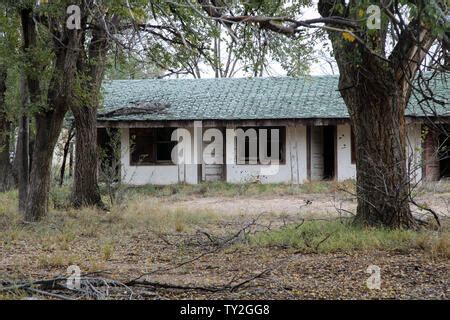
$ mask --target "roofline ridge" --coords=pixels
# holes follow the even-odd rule
[[[170,81],[177,82],[194,81],[192,82],[201,81],[222,81],[245,80],[258,80],[265,79],[263,80],[272,79],[287,79],[294,80],[312,78],[336,78],[340,75],[310,75],[288,76],[273,76],[251,77],[226,77],[218,78],[214,77],[204,78],[159,78],[135,79],[110,79],[104,80],[105,84],[109,83],[118,82],[142,82],[146,81],[153,82],[157,82]]]

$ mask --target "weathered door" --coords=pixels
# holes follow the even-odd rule
[[[225,137],[224,132],[225,132],[224,128],[218,128],[222,133],[223,141],[223,145],[221,149],[216,149],[217,155],[216,153],[217,158],[223,159],[221,164],[202,164],[202,181],[219,181],[224,180],[225,176],[224,164],[225,160]],[[209,143],[210,142],[203,142],[203,151]],[[203,129],[206,130],[208,129]]]
[[[322,126],[312,126],[311,129],[311,180],[322,180],[324,177],[324,153],[323,155],[324,147],[324,132]]]

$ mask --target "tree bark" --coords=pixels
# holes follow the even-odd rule
[[[27,109],[28,102],[27,79],[23,73],[21,77],[20,89],[22,114],[19,120],[19,129],[17,141],[15,164],[15,167],[18,179],[19,205],[19,212],[24,213],[26,208],[29,180],[30,161],[29,120]]]
[[[405,108],[410,97],[413,82],[418,69],[429,52],[435,39],[427,2],[417,1],[417,13],[405,23],[403,7],[396,2],[386,4],[389,14],[383,13],[379,28],[372,28],[365,22],[363,6],[377,1],[360,4],[356,1],[330,0],[319,0],[317,5],[328,36],[331,41],[334,55],[340,71],[339,90],[346,104],[355,133],[358,207],[355,222],[361,225],[414,228],[418,225],[409,208],[410,188],[406,159],[406,150]],[[302,21],[293,22],[288,24],[272,21],[266,17],[228,16],[230,23],[237,22],[258,23],[261,28],[288,35],[296,34],[301,26],[317,27]],[[199,3],[209,16],[217,17],[221,15],[208,0],[198,0]],[[387,37],[391,27],[396,30],[396,37]],[[392,44],[393,48],[388,57],[386,51]],[[390,10],[394,8],[394,15]]]
[[[73,176],[73,166],[74,150],[73,152],[74,147],[74,143],[72,142],[71,141],[69,148],[69,177],[72,178]]]
[[[421,25],[420,19],[411,22],[401,35],[389,58],[385,55],[387,25],[383,25],[378,32],[367,33],[359,31],[364,43],[354,37],[328,29],[328,35],[331,41],[335,58],[340,72],[339,89],[349,112],[355,137],[357,182],[357,209],[355,224],[367,226],[381,226],[393,228],[417,228],[417,223],[409,208],[410,178],[407,170],[406,143],[405,109],[411,94],[411,85],[419,65],[423,60],[433,41],[429,31]],[[320,0],[317,6],[322,17],[332,16],[336,14],[347,17],[349,10],[342,13],[336,13],[333,2]]]
[[[106,63],[106,56],[108,48],[108,41],[106,33],[101,29],[94,29],[90,42],[87,54],[80,55],[77,67],[79,73],[84,76],[82,88],[83,92],[89,94],[89,98],[81,104],[71,104],[71,109],[74,116],[76,129],[74,182],[72,193],[72,202],[75,207],[88,206],[97,206],[103,209],[104,205],[101,199],[98,183],[98,162],[97,133],[97,111],[100,100],[100,91]]]
[[[404,114],[406,102],[403,98],[403,93],[397,86],[391,73],[379,71],[369,76],[359,73],[341,71],[340,90],[349,111],[355,138],[356,154],[357,188],[358,205],[355,223],[362,225],[412,228],[416,226],[416,222],[411,213],[409,206],[410,180],[407,170],[406,147],[406,131]]]
[[[62,106],[58,112],[50,112],[36,116],[36,137],[31,168],[30,182],[27,199],[27,204],[25,214],[25,221],[30,222],[38,221],[47,214],[50,187],[51,173],[51,167],[54,147],[55,147],[59,133],[61,130],[65,111]]]
[[[68,109],[65,96],[61,96],[56,99],[54,95],[50,100],[53,106],[52,110],[35,116],[36,126],[36,134],[33,154],[32,159],[30,181],[27,200],[27,205],[25,215],[25,221],[31,222],[39,220],[47,214],[50,186],[53,152],[57,142],[58,137],[61,131],[64,117]],[[52,94],[58,94],[57,90]]]
[[[10,140],[11,126],[10,122],[7,118],[5,107],[6,101],[5,103],[6,81],[7,73],[6,68],[2,68],[0,65],[0,192],[4,192],[10,190],[15,186],[15,181],[13,173],[13,169],[10,158]]]
[[[340,71],[339,90],[347,106],[350,116],[355,138],[357,183],[357,213],[355,219],[356,224],[368,226],[383,226],[393,228],[414,228],[418,225],[409,208],[410,178],[407,170],[406,143],[405,109],[409,97],[405,87],[399,86],[392,69],[389,65],[378,58],[361,50],[355,55],[353,50],[353,58],[365,67],[361,68],[358,64],[349,62],[348,50],[334,50]]]
[[[67,159],[69,154],[70,148],[71,143],[74,135],[73,133],[74,129],[72,124],[68,131],[68,135],[63,151],[63,156],[60,173],[60,178],[59,185],[62,186],[64,182],[65,171],[67,164]]]
[[[54,68],[47,96],[47,106],[41,106],[35,115],[36,131],[31,167],[30,181],[24,218],[28,222],[33,222],[41,219],[47,213],[50,187],[52,156],[59,135],[61,131],[64,117],[67,111],[72,95],[75,76],[75,67],[77,59],[80,39],[77,30],[65,30],[59,33],[56,28],[51,31],[56,32],[53,36],[53,48],[55,56]],[[34,46],[36,38],[36,27],[33,19],[30,14],[30,10],[22,10],[22,26],[24,30],[24,40],[29,41],[30,47]],[[40,92],[38,79],[35,74],[27,73],[27,80],[31,103],[39,103],[39,96]]]
[[[87,107],[82,110],[77,109],[74,113],[76,130],[75,152],[74,180],[72,194],[72,202],[75,207],[88,206],[92,205],[102,207],[102,203],[98,185],[98,167],[97,160],[98,156],[97,149],[96,114],[96,108],[92,107]]]

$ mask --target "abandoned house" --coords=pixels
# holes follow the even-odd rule
[[[123,182],[136,185],[149,184],[171,184],[183,182],[193,184],[205,181],[223,180],[232,183],[259,181],[263,183],[302,183],[308,180],[334,179],[338,181],[355,178],[355,148],[347,109],[338,91],[338,76],[318,76],[316,77],[294,78],[285,77],[271,78],[179,79],[155,80],[125,80],[111,81],[105,84],[104,105],[98,116],[98,143],[112,155],[111,136],[118,136],[120,159],[120,175]],[[436,180],[450,177],[449,139],[429,128],[430,118],[436,118],[436,113],[428,116],[412,97],[407,112],[407,153],[412,179]],[[223,135],[223,146],[213,154],[224,161],[213,163],[174,163],[170,154],[177,141],[171,140],[174,129],[182,128],[193,134],[200,127],[201,132],[192,141],[192,148],[198,152],[204,150],[212,139],[201,136],[211,128],[218,129]],[[268,135],[277,128],[279,144],[275,153],[279,166],[276,172],[265,172],[258,154],[251,164],[248,158],[250,136],[245,142],[244,161],[238,161],[235,135],[226,133],[232,129],[254,129],[257,134],[254,139],[260,139],[260,129],[267,129]],[[438,106],[439,124],[450,129],[450,104]],[[441,81],[436,83],[435,93],[447,99],[450,95],[447,85]],[[256,143],[260,147],[271,148],[270,136],[264,143]]]

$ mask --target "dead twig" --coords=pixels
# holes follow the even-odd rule
[[[149,286],[155,288],[173,289],[184,290],[190,290],[203,291],[215,293],[216,292],[225,291],[234,292],[243,286],[259,278],[261,278],[268,274],[272,271],[272,268],[268,268],[259,273],[236,284],[232,285],[235,279],[226,285],[222,286],[209,286],[187,285],[175,284],[167,283],[163,283],[155,281],[141,280],[132,280],[126,284],[129,286]]]
[[[64,300],[74,300],[73,295],[80,297],[86,296],[97,299],[105,299],[111,296],[110,287],[122,288],[122,290],[118,290],[122,295],[125,288],[125,293],[128,293],[128,298],[131,299],[133,295],[133,290],[124,284],[118,281],[101,277],[91,277],[89,276],[101,273],[99,272],[93,272],[91,273],[87,273],[80,276],[80,287],[76,288],[68,287],[65,283],[69,278],[61,276],[50,279],[44,279],[33,281],[14,284],[10,281],[2,281],[3,285],[7,285],[0,288],[0,292],[11,292],[24,291],[29,293],[42,295]],[[68,293],[72,296],[60,293],[62,292]],[[58,292],[52,292],[56,290]]]
[[[62,300],[77,300],[70,297],[63,295],[49,292],[33,288],[29,287],[27,288],[25,288],[25,290],[30,292],[40,294],[38,295],[43,295],[48,296]]]
[[[439,227],[440,229],[441,225],[440,220],[438,214],[432,209],[419,204],[415,201],[413,197],[410,197],[410,202],[414,205],[420,209],[428,212],[432,214],[435,220]]]
[[[193,258],[189,259],[178,264],[172,267],[158,269],[142,274],[128,282],[129,284],[133,284],[139,281],[144,277],[155,274],[161,272],[165,272],[177,269],[185,265],[195,262],[203,257],[208,255],[213,254],[226,247],[234,243],[242,234],[247,235],[251,227],[255,225],[260,218],[265,212],[261,212],[260,214],[242,227],[236,232],[230,236],[224,239],[219,238],[211,235],[207,232],[198,230],[197,232],[205,235],[210,241],[214,246],[214,248],[198,255]]]

